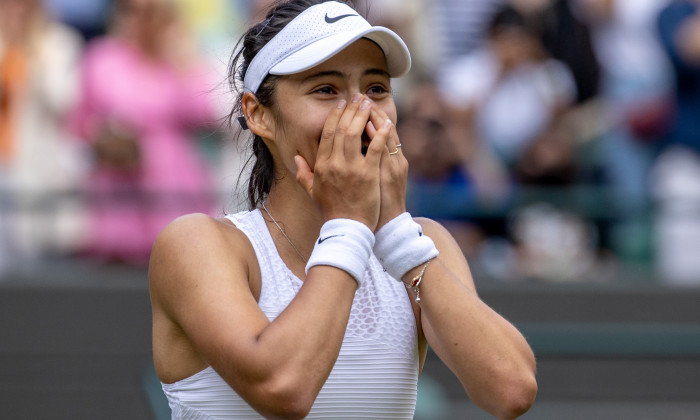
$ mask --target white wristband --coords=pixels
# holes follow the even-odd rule
[[[311,267],[318,265],[328,265],[344,270],[356,280],[358,289],[360,288],[368,265],[375,239],[374,235],[371,229],[361,222],[349,219],[333,219],[328,221],[322,226],[319,237],[310,256],[306,266],[307,275]]]
[[[405,212],[385,224],[375,235],[374,252],[387,273],[397,280],[402,281],[403,276],[410,270],[438,256],[438,251],[433,242],[428,236],[423,235],[421,226],[415,222],[409,213]]]

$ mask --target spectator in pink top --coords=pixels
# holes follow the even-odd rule
[[[112,25],[108,36],[93,41],[87,49],[83,65],[83,97],[75,116],[75,124],[80,136],[92,144],[94,152],[94,171],[90,179],[93,229],[85,251],[90,255],[104,260],[137,263],[146,261],[156,234],[171,220],[180,215],[194,211],[210,213],[214,195],[206,164],[196,144],[197,130],[215,127],[217,117],[211,92],[210,73],[201,67],[177,14],[176,6],[170,0],[118,0],[115,5]]]

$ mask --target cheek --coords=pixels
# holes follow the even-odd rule
[[[390,103],[382,104],[380,104],[380,110],[381,108],[384,113],[386,113],[390,120],[395,124],[397,123],[397,111],[394,103],[391,101]]]
[[[281,119],[276,123],[281,125],[281,130],[277,130],[276,137],[283,137],[288,144],[291,141],[297,148],[304,148],[305,143],[313,143],[317,144],[323,129],[327,116],[330,112],[320,107],[315,107],[304,104],[299,104],[282,111]]]
[[[293,161],[293,156],[298,154],[305,158],[308,164],[313,168],[320,140],[326,121],[326,119],[330,112],[329,110],[321,107],[307,106],[298,106],[295,111],[284,116],[283,128],[276,137],[283,137],[283,148],[287,150],[286,154],[290,155],[290,164],[295,165]]]
[[[322,133],[326,124],[326,121],[332,110],[331,106],[326,106],[326,104],[311,103],[309,104],[300,104],[297,110],[294,124],[298,127],[298,131],[303,134],[303,140],[306,146],[310,146],[315,153],[320,141]]]
[[[299,116],[296,124],[298,128],[297,132],[301,135],[298,147],[302,149],[311,151],[315,154],[318,148],[325,125],[328,114],[329,113],[322,109],[305,109],[301,109],[302,115]]]
[[[314,117],[309,123],[309,133],[313,140],[313,144],[316,146],[319,144],[323,131],[325,127],[328,116],[331,113],[327,110],[324,109],[320,109],[316,111],[308,111],[314,113]]]
[[[315,163],[316,158],[322,134],[325,126],[328,113],[322,110],[318,110],[313,120],[308,122],[306,134],[306,141],[303,147],[304,147],[303,153],[306,153],[307,161],[312,168]]]

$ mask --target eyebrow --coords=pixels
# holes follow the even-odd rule
[[[331,70],[327,71],[322,71],[308,76],[302,80],[302,84],[317,79],[325,77],[344,77],[344,74],[342,72],[335,70]],[[362,76],[374,75],[378,75],[386,77],[391,78],[390,74],[386,70],[378,68],[370,68],[363,72]]]

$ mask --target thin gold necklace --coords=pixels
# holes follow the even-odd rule
[[[306,259],[299,250],[288,236],[269,211],[266,207],[264,200],[262,203],[262,207],[269,217],[289,243],[297,254],[303,261],[306,265],[307,261],[307,257]]]

